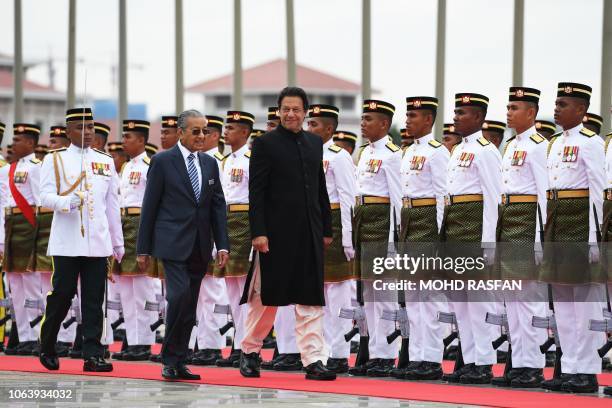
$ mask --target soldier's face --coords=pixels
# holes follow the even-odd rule
[[[498,149],[500,145],[503,137],[499,132],[487,130],[483,130],[482,132],[485,139],[492,143],[493,143]]]
[[[424,136],[430,132],[433,124],[432,116],[429,111],[421,110],[408,110],[406,114],[406,122],[405,120],[406,131],[412,138],[412,142],[414,139],[414,137],[419,137]]]
[[[51,150],[69,146],[69,144],[70,144],[68,139],[64,137],[50,137],[49,140],[49,149]]]
[[[459,107],[454,110],[454,117],[453,119],[455,128],[455,132],[462,136],[466,136],[474,133],[480,129],[484,120],[480,113],[478,108],[469,106],[465,107]]]
[[[234,148],[239,148],[243,146],[246,142],[250,133],[246,126],[233,123],[229,123],[225,125],[224,132],[226,143]]]
[[[302,99],[298,96],[287,96],[282,99],[280,109],[280,122],[285,129],[296,133],[302,130],[303,123],[306,113]]]
[[[586,108],[581,100],[573,97],[558,97],[555,102],[554,117],[554,121],[564,129],[569,129],[578,125],[582,120],[586,113]]]
[[[457,145],[460,141],[461,140],[459,135],[449,134],[443,136],[443,143],[445,147],[449,150],[449,152],[452,150],[453,146]]]
[[[99,134],[95,134],[94,137],[91,147],[100,150],[104,151],[106,143],[106,137],[103,136]]]
[[[124,152],[130,157],[135,157],[143,152],[145,148],[145,138],[143,134],[139,132],[124,132],[122,138],[122,144]]]
[[[25,135],[21,134],[16,134],[13,138],[12,148],[13,150],[13,155],[17,158],[21,158],[33,152],[35,146],[34,139]]]
[[[218,146],[220,137],[220,132],[218,128],[208,127],[205,130],[204,144],[202,148],[204,152],[211,150]]]
[[[176,128],[161,128],[161,144],[163,149],[166,150],[172,148],[178,141],[178,136]]]
[[[354,150],[354,146],[352,143],[344,141],[338,140],[334,142],[334,143],[345,150],[351,155],[352,155]]]
[[[203,151],[205,144],[205,139],[208,132],[206,119],[203,117],[188,117],[186,122],[185,129],[179,128],[178,133],[181,142],[186,148],[192,152]]]
[[[268,120],[266,124],[266,132],[269,132],[277,128],[280,122],[278,121],[280,120]]]
[[[361,121],[361,128],[362,136],[370,141],[374,141],[378,140],[386,135],[388,130],[388,119],[382,114],[377,113],[373,112],[367,112],[362,114]]]
[[[81,121],[67,122],[66,129],[66,134],[72,144],[76,146],[85,148],[90,147],[93,141],[94,133],[95,132],[93,119],[88,121]]]
[[[333,133],[333,127],[326,124],[324,120],[315,116],[314,118],[309,118],[307,122],[308,131],[315,134],[320,137],[325,141],[329,140]]]
[[[123,152],[117,151],[111,151],[110,154],[112,156],[116,172],[119,173],[123,164],[127,161],[127,157],[126,156]]]
[[[508,127],[517,130],[519,133],[524,131],[533,125],[535,121],[535,115],[536,113],[534,108],[525,102],[520,102],[514,101],[507,104],[507,123]]]

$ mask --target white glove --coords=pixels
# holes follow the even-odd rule
[[[114,257],[116,261],[120,263],[125,253],[125,250],[123,246],[118,246],[113,248],[113,257]]]
[[[348,261],[349,261],[355,258],[355,250],[351,247],[345,246],[344,248],[343,246],[344,253],[347,260]]]
[[[81,197],[75,193],[73,193],[70,197],[70,209],[73,210],[77,208],[81,205]]]

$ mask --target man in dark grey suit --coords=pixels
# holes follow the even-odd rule
[[[143,201],[137,245],[138,261],[140,267],[145,270],[152,256],[162,260],[166,279],[166,296],[167,302],[166,333],[161,353],[163,378],[171,380],[181,379],[198,380],[201,376],[191,373],[185,364],[190,333],[195,324],[197,300],[201,283],[211,257],[214,242],[217,248],[217,261],[220,268],[224,267],[229,257],[229,244],[226,226],[226,207],[217,164],[213,158],[199,152],[206,136],[206,118],[195,109],[180,113],[178,120],[178,133],[180,141],[171,149],[153,156],[148,173],[147,184]]]

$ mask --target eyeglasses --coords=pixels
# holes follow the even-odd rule
[[[204,128],[200,129],[198,128],[194,128],[190,131],[192,136],[197,136],[200,134],[204,135],[205,136],[210,134],[210,130]]]

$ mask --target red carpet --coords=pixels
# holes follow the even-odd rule
[[[484,387],[458,386],[443,384],[421,383],[348,377],[340,377],[337,381],[327,382],[305,381],[302,373],[284,373],[263,371],[261,378],[251,379],[243,378],[236,369],[229,369],[198,367],[192,367],[193,372],[201,374],[204,379],[195,383],[230,386],[244,386],[312,392],[358,395],[450,403],[500,407],[541,407],[552,406],[556,408],[588,406],[592,408],[612,406],[612,399],[578,395],[542,392],[517,391]],[[110,373],[88,373],[88,375],[97,376],[154,380],[161,380],[160,365],[145,363],[114,362],[114,371]],[[0,370],[5,371],[36,372],[49,372],[41,366],[36,358],[28,357],[0,356]],[[52,373],[75,375],[83,375],[81,360],[61,359],[61,370]]]

